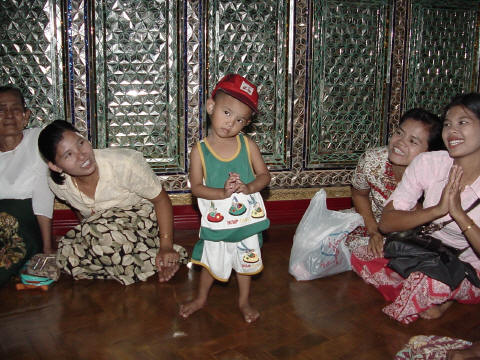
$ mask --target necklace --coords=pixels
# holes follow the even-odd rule
[[[79,194],[84,205],[89,208],[91,213],[90,215],[93,215],[95,212],[94,207],[95,209],[95,198],[93,198],[93,203],[90,205],[86,202],[83,196],[82,192],[79,188],[76,179],[73,177],[71,177],[72,180]]]

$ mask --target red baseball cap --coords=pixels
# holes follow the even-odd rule
[[[220,90],[242,102],[247,105],[256,113],[258,112],[258,94],[256,86],[250,82],[245,78],[237,74],[228,74],[221,79],[217,84],[212,92],[211,97],[214,98],[215,94]]]

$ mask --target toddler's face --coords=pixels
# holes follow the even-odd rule
[[[252,115],[252,111],[249,106],[229,95],[222,92],[218,92],[214,99],[210,98],[207,101],[207,112],[210,116],[211,124],[211,128],[216,135],[220,137],[235,137],[245,126],[249,124]]]

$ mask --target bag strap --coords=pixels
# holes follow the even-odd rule
[[[452,219],[445,221],[441,223],[437,223],[431,222],[427,224],[425,224],[419,227],[421,233],[425,235],[429,235],[435,232],[440,230],[444,227],[450,223],[454,221],[453,218]],[[480,198],[478,198],[464,211],[467,213],[474,209],[476,207],[480,204]]]
[[[480,204],[480,199],[478,198],[464,211],[467,213],[474,209],[474,208]],[[454,221],[453,218],[440,224],[442,228],[446,225]]]
[[[468,213],[480,204],[480,199],[478,198],[464,211],[467,213]],[[457,256],[458,257],[471,247],[470,245],[462,249],[459,249],[460,251]],[[442,227],[453,221],[453,219],[448,220],[450,221],[444,222]]]

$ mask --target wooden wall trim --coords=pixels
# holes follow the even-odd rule
[[[266,201],[265,204],[268,216],[272,224],[292,224],[299,223],[310,202],[310,199],[300,199],[296,200],[288,200]],[[198,229],[200,226],[200,214],[196,205],[175,205],[173,208],[175,229]],[[69,230],[79,223],[73,211],[67,208],[56,208],[54,212],[53,223],[53,234],[55,237],[62,236]],[[339,210],[349,208],[353,205],[350,197],[338,197],[334,198],[327,198],[327,208],[334,210]]]

